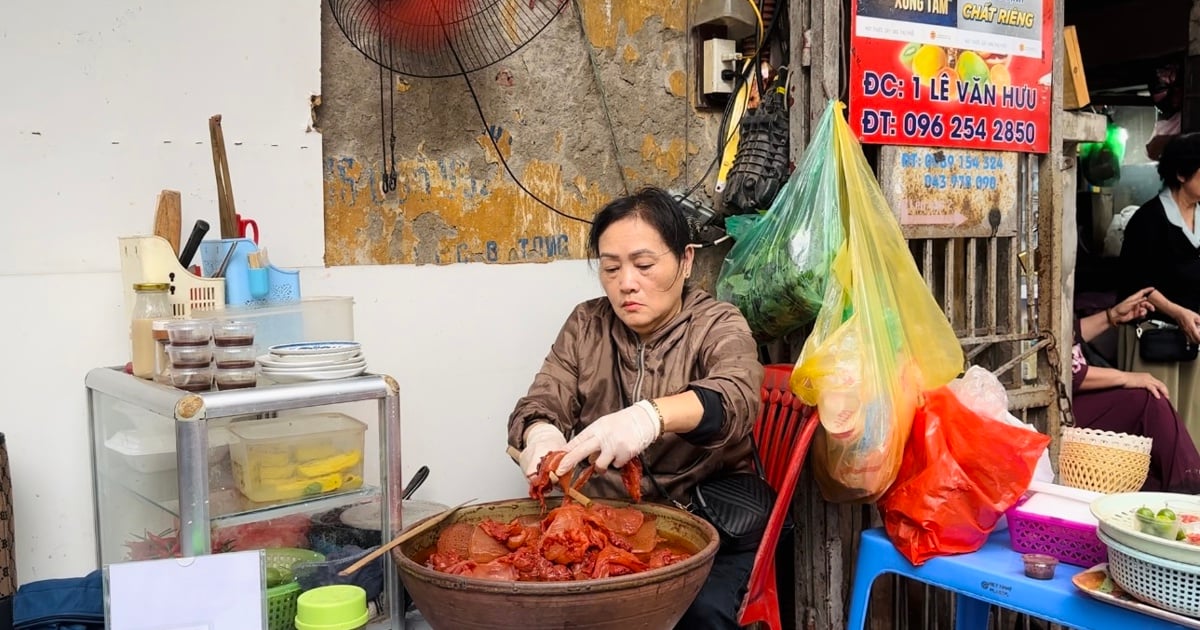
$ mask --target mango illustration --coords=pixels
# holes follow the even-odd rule
[[[973,51],[964,51],[959,55],[956,66],[956,71],[963,81],[985,83],[990,80],[989,69],[987,65],[979,54]]]
[[[914,43],[908,43],[901,51],[899,58],[902,65],[907,69],[911,71],[913,66],[913,58],[917,52],[921,48],[921,44],[913,42]]]
[[[947,55],[944,49],[938,46],[929,44],[924,44],[917,50],[912,59],[912,71],[917,77],[927,78],[935,76],[947,64]]]
[[[1003,87],[1011,85],[1011,76],[1007,66],[1003,64],[996,64],[991,67],[990,72],[990,79],[992,83],[999,87]]]

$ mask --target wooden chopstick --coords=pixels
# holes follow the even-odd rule
[[[337,574],[343,577],[351,575],[389,551],[393,548],[430,529],[439,524],[456,511],[475,500],[471,499],[446,510],[424,522],[420,525],[402,533],[374,551],[368,554],[345,569]]]
[[[568,486],[567,495],[585,507],[591,506],[592,500],[573,487]],[[513,461],[519,463],[520,451],[510,445],[507,449],[507,453]],[[552,483],[559,484],[559,477],[552,471],[549,476]]]

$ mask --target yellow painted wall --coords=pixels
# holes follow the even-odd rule
[[[563,214],[586,219],[625,188],[653,184],[681,191],[696,180],[711,160],[715,120],[695,113],[688,103],[691,49],[684,31],[685,1],[620,0],[611,2],[581,1],[587,44],[580,35],[580,23],[571,3],[537,39],[509,59],[470,75],[499,147],[524,186]],[[326,9],[324,32],[323,94],[317,122],[324,136],[326,265],[482,262],[496,263],[533,262],[586,257],[587,224],[557,215],[521,190],[500,164],[461,79],[396,78],[393,83],[397,115],[397,190],[384,194],[379,122],[378,68],[358,54],[333,26]],[[590,45],[606,95],[614,131],[609,130],[586,47]]]

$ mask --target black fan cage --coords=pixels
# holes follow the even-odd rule
[[[394,72],[408,76],[429,78],[448,77],[485,68],[502,60],[519,50],[543,30],[565,7],[567,0],[329,0],[333,18],[352,45],[374,62]]]

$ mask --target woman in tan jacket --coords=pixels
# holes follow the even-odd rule
[[[517,404],[509,420],[508,443],[522,451],[520,463],[527,476],[532,476],[545,453],[566,450],[557,474],[566,475],[589,459],[596,471],[586,490],[594,496],[619,498],[625,495],[617,468],[640,455],[645,465],[642,493],[651,500],[688,503],[691,490],[700,481],[719,474],[754,468],[750,432],[759,410],[763,371],[749,327],[737,308],[686,284],[694,259],[687,222],[677,202],[665,191],[649,188],[611,202],[595,215],[589,238],[589,254],[599,262],[600,282],[607,296],[578,304],[561,330],[527,394]],[[707,583],[677,628],[738,628],[735,618],[752,566],[754,551],[737,553],[719,553]]]

